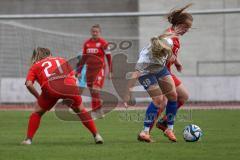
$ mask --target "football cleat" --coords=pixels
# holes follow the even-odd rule
[[[101,134],[96,134],[94,138],[96,144],[103,144],[104,140],[103,139],[100,135]]]
[[[24,142],[23,140],[21,144],[26,145],[31,145],[32,144],[32,140],[30,139],[25,139]]]
[[[164,132],[164,133],[168,138],[170,140],[173,142],[177,142],[176,136],[175,135],[173,131],[174,130],[168,129],[167,128]]]
[[[138,138],[136,138],[140,141],[146,142],[149,143],[154,142],[151,138],[150,134],[143,131],[142,131],[138,134]]]

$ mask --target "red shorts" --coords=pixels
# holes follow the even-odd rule
[[[99,88],[103,88],[105,77],[105,68],[100,69],[99,71],[93,79],[92,78],[88,78],[90,76],[88,76],[89,74],[87,73],[87,85],[89,88],[95,87]]]
[[[182,83],[180,79],[176,78],[178,77],[173,74],[171,74],[172,77],[174,81],[176,87],[177,87]]]
[[[56,104],[59,99],[68,99],[72,100],[72,107],[77,107],[82,103],[82,99],[80,95],[79,97],[79,92],[77,84],[76,86],[76,81],[73,79],[62,80],[64,79],[60,80],[55,80],[50,82],[42,87],[42,92],[40,96],[37,101],[40,107],[45,110],[49,110]]]

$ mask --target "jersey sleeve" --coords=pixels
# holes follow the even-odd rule
[[[102,47],[105,54],[111,54],[109,44],[105,39],[102,39]]]
[[[34,64],[29,70],[26,78],[26,81],[32,81],[33,84],[34,82],[37,78],[35,70],[36,70],[36,68]]]
[[[83,46],[82,50],[82,54],[86,54],[87,52],[86,53],[87,47],[86,46],[87,42],[88,41],[86,41]]]
[[[178,38],[174,38],[172,39],[173,41],[173,48],[172,49],[175,56],[177,57],[179,49],[180,49],[180,43]]]

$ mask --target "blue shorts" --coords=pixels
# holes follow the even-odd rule
[[[144,75],[140,76],[138,79],[140,83],[145,89],[145,90],[149,90],[147,89],[152,85],[158,84],[159,79],[164,77],[168,75],[170,75],[170,73],[167,68],[168,67],[164,67],[163,70],[160,71],[155,73],[151,73]]]

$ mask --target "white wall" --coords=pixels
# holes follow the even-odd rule
[[[32,102],[35,100],[34,98],[28,91],[24,84],[25,83],[25,79],[23,78],[2,78],[0,81],[1,82],[0,91],[0,102],[5,103],[19,103]]]
[[[184,84],[188,89],[190,94],[190,100],[195,101],[240,101],[240,76],[235,76],[230,77],[183,77],[182,80]]]
[[[240,76],[232,77],[198,77],[192,76],[194,77],[183,77],[181,78],[184,84],[187,88],[189,90],[190,96],[190,100],[193,101],[240,101]],[[24,84],[24,79],[22,78],[2,78],[1,81],[0,98],[0,102],[5,103],[21,103],[34,102],[35,100],[33,96],[29,94]],[[85,96],[84,101],[90,101]],[[141,101],[145,99],[139,99]],[[139,89],[143,90],[142,88]]]

